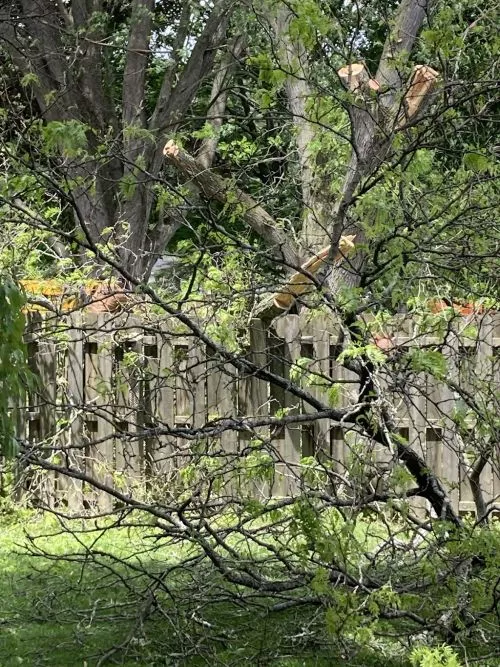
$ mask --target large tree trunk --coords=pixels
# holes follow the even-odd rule
[[[153,114],[148,122],[145,112],[146,79],[155,4],[152,0],[133,0],[122,88],[122,118],[117,117],[111,97],[114,82],[109,79],[103,56],[105,37],[92,19],[94,14],[103,10],[103,1],[55,3],[50,0],[21,0],[19,14],[15,2],[2,16],[0,39],[20,73],[34,72],[33,92],[42,116],[47,121],[78,121],[88,126],[88,156],[86,161],[62,159],[59,167],[61,180],[71,184],[64,203],[71,202],[75,209],[75,219],[93,244],[113,244],[125,268],[141,279],[145,277],[182,219],[176,212],[168,213],[153,230],[150,223],[155,199],[153,188],[162,167],[163,133],[172,131],[187,111],[200,86],[211,71],[215,56],[224,39],[233,4],[228,0],[217,0],[183,68],[178,56],[190,31],[190,6],[187,2],[181,16],[172,64],[166,71]],[[127,198],[121,190],[122,178],[133,178],[135,191]],[[109,152],[107,156],[101,155],[104,144]],[[144,132],[149,132],[150,138],[144,138]]]
[[[280,5],[272,21],[277,43],[277,54],[281,67],[286,74],[285,88],[288,104],[295,132],[295,140],[298,157],[302,198],[302,212],[301,255],[304,259],[319,251],[325,244],[326,229],[319,198],[321,190],[315,182],[315,159],[313,149],[315,134],[315,128],[309,119],[309,107],[313,99],[313,95],[310,85],[308,54],[300,40],[290,36],[290,25],[293,15],[288,7]]]

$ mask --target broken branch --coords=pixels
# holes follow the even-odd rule
[[[238,212],[248,225],[262,237],[271,247],[280,260],[293,267],[299,264],[297,251],[291,244],[285,231],[281,229],[271,215],[250,196],[230,182],[209,169],[203,168],[196,159],[180,148],[174,141],[170,140],[165,145],[163,153],[167,160],[175,166],[195,184],[206,198],[213,199],[226,205],[233,204],[238,207]]]
[[[294,274],[290,279],[284,289],[274,295],[273,301],[275,306],[284,310],[290,308],[297,296],[298,296],[309,290],[313,284],[313,278],[321,268],[327,263],[331,250],[331,246],[327,246],[311,258],[301,266],[301,271]],[[339,245],[333,258],[333,263],[337,263],[342,261],[346,255],[354,249],[354,243],[355,235],[349,235],[340,237]]]

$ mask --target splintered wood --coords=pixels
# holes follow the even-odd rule
[[[321,267],[325,266],[328,260],[330,254],[331,246],[327,246],[311,258],[301,266],[302,271],[292,275],[287,284],[281,291],[274,296],[274,304],[279,308],[286,310],[292,305],[296,298],[310,289],[313,284],[313,280],[306,274],[316,275]],[[349,235],[340,237],[339,245],[331,263],[337,263],[343,260],[354,248],[354,243],[355,235]]]
[[[403,103],[403,109],[399,118],[398,127],[402,127],[409,121],[415,118],[419,112],[423,110],[427,104],[430,95],[434,89],[439,78],[439,73],[427,65],[416,65],[414,69]]]

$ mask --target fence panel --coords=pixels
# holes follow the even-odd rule
[[[241,373],[169,319],[148,323],[140,316],[78,313],[56,318],[31,312],[27,331],[30,365],[40,378],[40,385],[17,410],[18,436],[38,446],[41,454],[122,493],[129,493],[144,480],[159,490],[177,484],[177,471],[189,462],[193,453],[192,438],[182,437],[182,430],[233,419],[236,425],[243,419],[314,411],[282,387],[255,377],[253,372]],[[289,315],[281,318],[272,333],[258,320],[251,321],[246,358],[259,368],[266,368],[287,380],[293,379],[328,407],[333,397],[328,394],[333,382],[340,385],[339,404],[348,406],[359,390],[357,376],[336,362],[341,349],[339,326],[324,316],[309,321],[305,316]],[[430,377],[413,376],[409,386],[398,388],[381,372],[381,383],[390,389],[399,433],[446,483],[454,506],[464,512],[473,510],[473,499],[467,476],[470,472],[467,437],[457,437],[450,418],[459,396]],[[223,429],[211,447],[220,447],[221,461],[237,456],[261,437],[263,446],[273,452],[277,463],[275,482],[254,484],[254,491],[260,495],[296,493],[300,488],[300,459],[304,456],[332,459],[335,493],[345,487],[352,455],[352,440],[360,437],[342,425],[323,419],[305,425],[261,426],[247,432],[234,428]],[[481,316],[476,339],[465,337],[465,323],[458,321],[455,336],[449,335],[447,352],[458,383],[473,392],[475,383],[489,377],[500,386],[500,317]],[[76,512],[89,505],[110,512],[114,501],[80,480],[49,472],[28,472],[24,484],[33,494],[48,505],[62,504]],[[500,492],[499,455],[497,447],[480,477],[485,501],[497,504]],[[440,345],[437,337],[412,337],[411,322],[406,321],[395,335],[396,345]],[[372,466],[381,479],[393,463],[389,450],[374,451]],[[360,457],[370,454],[371,443],[363,441]],[[412,507],[422,509],[425,502],[416,498]]]

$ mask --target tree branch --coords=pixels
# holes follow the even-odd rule
[[[134,0],[132,10],[126,64],[123,78],[122,107],[122,120],[124,129],[131,125],[137,124],[142,127],[145,121],[143,104],[144,100],[146,73],[148,58],[148,50],[152,26],[154,0]]]
[[[257,203],[254,199],[234,185],[211,170],[204,169],[192,156],[178,147],[172,140],[165,145],[163,152],[168,161],[175,166],[199,188],[203,196],[229,206],[234,205],[238,213],[252,229],[258,233],[269,245],[275,257],[293,267],[298,266],[298,256],[285,231],[281,229],[267,211]]]
[[[209,109],[207,116],[207,123],[212,129],[213,135],[203,140],[197,159],[201,166],[208,169],[213,163],[218,142],[220,129],[221,128],[226,107],[228,95],[228,85],[236,64],[244,50],[246,41],[242,36],[238,36],[233,42],[222,61],[220,67],[215,76],[212,87]]]
[[[220,0],[214,6],[203,31],[197,41],[174,89],[169,86],[162,86],[150,124],[150,130],[162,131],[167,128],[171,130],[180,119],[192,101],[203,80],[211,70],[217,49],[221,44],[224,38],[231,13],[232,0]]]
[[[402,0],[396,14],[394,25],[386,40],[375,78],[385,92],[381,96],[379,102],[380,106],[388,110],[392,108],[398,93],[402,88],[403,84],[402,73],[402,68],[408,60],[413,48],[415,40],[423,24],[427,11],[432,3],[428,0]]]

